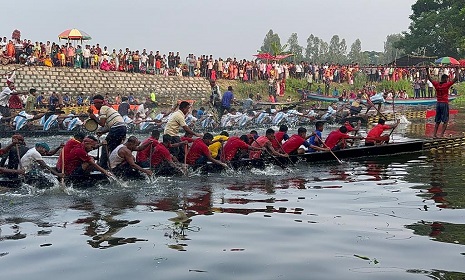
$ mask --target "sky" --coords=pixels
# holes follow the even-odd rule
[[[411,7],[417,0],[246,0],[223,1],[219,0],[102,0],[57,1],[53,0],[21,0],[20,8],[14,0],[2,4],[3,11],[1,18],[0,35],[10,38],[14,29],[21,30],[21,37],[37,41],[58,41],[58,34],[67,29],[76,28],[84,31],[91,35],[92,39],[89,44],[97,44],[118,50],[128,47],[132,50],[159,50],[164,53],[180,51],[181,57],[186,57],[188,53],[211,55],[224,58],[231,57],[250,59],[260,48],[266,35],[271,28],[280,38],[284,45],[292,33],[297,33],[300,45],[305,49],[307,38],[312,34],[329,43],[332,36],[336,35],[345,40],[349,51],[352,43],[358,38],[362,43],[362,50],[383,51],[386,36],[408,30],[410,23]]]

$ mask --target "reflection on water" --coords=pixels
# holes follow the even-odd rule
[[[188,178],[158,178],[153,182],[130,182],[123,187],[110,184],[87,190],[9,191],[0,194],[0,268],[5,279],[43,279],[52,277],[63,271],[73,271],[66,279],[99,278],[105,279],[148,278],[154,274],[163,279],[340,279],[462,279],[465,275],[463,263],[465,250],[464,230],[465,196],[463,189],[465,157],[461,148],[452,151],[374,158],[358,161],[316,164],[299,163],[290,171],[271,167],[264,171],[254,171],[205,177],[195,174]]]

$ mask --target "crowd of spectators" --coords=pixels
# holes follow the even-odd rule
[[[304,62],[277,61],[267,60],[251,60],[231,58],[215,58],[211,55],[200,55],[188,54],[184,59],[179,52],[170,52],[166,55],[156,51],[121,49],[110,49],[106,46],[101,47],[100,44],[80,46],[72,43],[58,44],[54,42],[32,42],[26,39],[9,40],[4,36],[0,43],[3,58],[7,58],[7,62],[21,64],[42,65],[50,67],[66,67],[98,69],[105,71],[116,71],[171,76],[178,76],[203,77],[210,80],[224,79],[237,80],[248,82],[259,80],[268,80],[270,87],[278,91],[277,95],[283,95],[285,88],[285,81],[290,77],[307,80],[307,90],[313,90],[312,86],[315,82],[324,84],[324,93],[328,95],[331,83],[343,83],[354,84],[355,77],[359,74],[364,75],[368,82],[379,82],[384,80],[397,81],[404,79],[409,80],[415,88],[421,91],[422,87],[426,87],[426,74],[423,69],[414,67],[406,68],[396,67],[392,65],[371,65],[362,67],[357,64],[340,65],[327,63],[319,64]],[[442,73],[449,74],[453,78],[453,69],[439,67],[432,69],[434,76],[439,77]],[[463,73],[460,81],[464,80]]]

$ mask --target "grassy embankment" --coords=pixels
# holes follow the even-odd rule
[[[253,93],[254,97],[258,92],[262,96],[262,100],[268,100],[268,81],[247,82],[243,82],[232,80],[216,80],[223,93],[230,84],[233,88],[236,99],[241,100],[246,99],[249,93]],[[300,95],[295,91],[298,89],[306,89],[306,80],[300,80],[291,78],[287,80],[286,85],[285,97],[278,98],[278,101],[285,101],[290,97],[292,101],[297,101],[300,99]],[[397,82],[389,81],[385,81],[378,83],[372,83],[379,90],[385,89],[406,90],[409,96],[413,96],[413,87],[411,83],[405,80],[402,80]],[[355,84],[351,86],[346,83],[332,83],[331,86],[330,93],[336,86],[340,93],[345,89],[348,91],[352,89],[358,89],[363,87],[367,82],[364,76],[362,76],[355,80]],[[465,82],[454,85],[457,88],[459,96],[454,102],[453,104],[464,105],[465,101]],[[320,83],[314,83],[311,90],[315,90],[319,86],[324,90],[324,84]]]

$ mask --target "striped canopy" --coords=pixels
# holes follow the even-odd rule
[[[76,40],[90,40],[92,39],[90,35],[83,31],[76,29],[68,29],[59,34],[58,37],[59,39]]]

